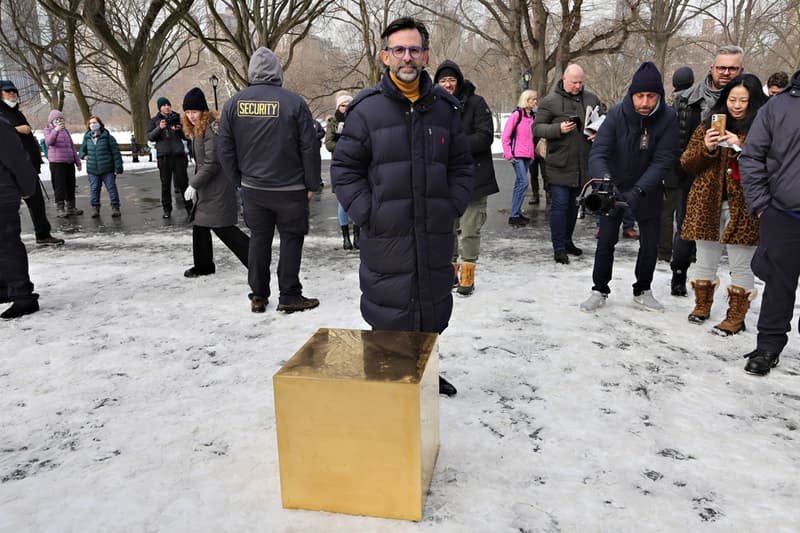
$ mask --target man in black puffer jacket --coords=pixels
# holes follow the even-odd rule
[[[428,31],[422,23],[409,16],[391,22],[383,33],[381,57],[387,68],[378,86],[363,90],[349,105],[345,125],[333,155],[331,174],[338,198],[351,220],[362,228],[360,258],[361,311],[364,318],[374,329],[431,332],[440,333],[447,327],[452,309],[452,257],[455,221],[468,206],[472,187],[473,163],[462,128],[458,100],[433,82],[423,69],[428,61]],[[456,393],[455,387],[440,378],[440,392],[451,395]]]
[[[457,291],[460,295],[469,296],[474,290],[475,263],[478,259],[480,244],[480,231],[487,218],[487,196],[499,192],[492,161],[491,146],[493,141],[494,125],[492,114],[484,98],[474,93],[476,89],[473,83],[465,79],[458,65],[454,61],[446,60],[436,69],[434,81],[459,100],[462,104],[461,121],[474,162],[474,185],[469,203],[464,213],[458,220],[458,227],[460,231],[462,264],[460,268],[461,274]],[[458,272],[459,238],[457,234],[454,241],[453,260],[454,270]]]
[[[663,179],[675,166],[679,133],[675,112],[664,102],[664,90],[661,75],[652,62],[644,62],[633,77],[627,96],[610,110],[597,135],[589,156],[589,169],[591,176],[610,178],[614,186],[615,194],[626,202],[633,211],[640,228],[640,244],[635,269],[636,281],[633,285],[633,301],[642,308],[660,311],[664,307],[652,296],[651,285],[657,260],[661,208],[663,204]],[[624,209],[616,206],[609,214],[600,217],[598,242],[594,262],[592,295],[580,305],[583,311],[593,311],[604,305],[610,290],[615,247]]]
[[[0,154],[0,281],[4,289],[0,294],[0,302],[13,302],[11,306],[0,315],[4,319],[15,318],[38,311],[38,294],[33,293],[34,287],[29,278],[27,252],[20,238],[21,229],[19,211],[21,198],[35,194],[38,177],[30,163],[15,129],[4,118],[0,118],[0,145],[4,146]]]

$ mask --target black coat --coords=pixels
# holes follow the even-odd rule
[[[333,155],[331,174],[338,198],[351,220],[361,228],[360,258],[361,311],[366,321],[375,329],[441,332],[447,327],[452,308],[452,257],[454,220],[462,214],[469,202],[472,187],[473,163],[461,124],[458,101],[431,80],[424,70],[420,78],[420,98],[412,104],[395,86],[387,71],[376,87],[363,90],[349,105],[346,123]]]
[[[589,156],[589,171],[593,177],[611,176],[617,188],[624,193],[639,188],[643,193],[633,207],[637,221],[659,217],[663,203],[663,178],[675,168],[678,152],[679,133],[675,112],[662,100],[653,114],[645,117],[635,111],[630,94],[612,108],[599,130]],[[643,131],[648,133],[649,141],[646,150],[639,149]]]
[[[24,150],[18,134],[7,120],[0,118],[0,144],[3,148],[0,152],[0,208],[18,210],[22,196],[32,196],[35,192],[38,178]]]
[[[24,135],[18,133],[24,149],[37,175],[40,171],[40,168],[43,162],[41,155],[41,148],[33,133]],[[9,106],[0,100],[0,116],[4,118],[14,127],[22,125],[26,125],[30,126],[24,115],[19,109],[19,105],[13,108]]]
[[[172,129],[172,125],[180,125],[180,116],[174,111],[170,111],[169,115],[165,116],[160,112],[153,117],[150,122],[148,132],[148,139],[152,142],[156,142],[156,152],[158,157],[170,155],[185,155],[185,147],[183,143],[186,138],[182,129]],[[163,129],[160,128],[160,120],[166,120],[168,125]]]
[[[475,93],[475,86],[467,79],[462,87],[457,91],[456,95],[461,102],[463,109],[461,115],[463,129],[468,141],[471,154],[475,164],[474,173],[474,185],[471,197],[472,201],[478,200],[492,194],[499,192],[494,169],[491,148],[494,137],[494,123],[492,114],[484,98]]]

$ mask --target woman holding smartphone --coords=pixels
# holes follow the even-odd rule
[[[47,148],[48,158],[57,211],[57,217],[62,218],[83,214],[82,210],[76,208],[76,167],[79,171],[82,165],[71,136],[65,125],[65,115],[59,110],[54,109],[49,112],[48,123],[44,130],[44,137]]]
[[[689,272],[691,285],[695,293],[695,307],[688,317],[689,322],[700,324],[709,318],[715,291],[720,282],[716,275],[723,249],[727,247],[731,279],[731,284],[727,290],[729,303],[725,319],[711,330],[718,335],[733,335],[745,329],[745,316],[756,293],[753,274],[750,265],[759,237],[758,220],[747,213],[737,160],[748,131],[758,110],[765,101],[761,82],[755,75],[745,74],[736,78],[725,86],[709,117],[698,126],[681,158],[681,165],[688,174],[695,176],[687,201],[687,210],[681,233],[683,239],[697,241],[697,260]]]

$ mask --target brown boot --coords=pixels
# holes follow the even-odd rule
[[[714,293],[719,283],[718,278],[713,281],[709,280],[696,280],[692,279],[690,284],[695,293],[695,309],[688,315],[688,320],[693,323],[700,324],[709,318],[714,297]]]
[[[454,288],[458,287],[460,283],[459,280],[459,265],[457,262],[453,262],[454,276],[453,283],[452,287]]]
[[[756,290],[752,289],[748,291],[741,287],[732,285],[728,287],[728,296],[729,304],[725,319],[720,323],[714,326],[712,332],[719,335],[724,336],[733,335],[745,330],[745,318],[750,306],[750,302],[756,297]]]
[[[457,290],[458,294],[465,296],[472,294],[474,290],[475,263],[468,262],[464,261],[461,266],[461,279]]]

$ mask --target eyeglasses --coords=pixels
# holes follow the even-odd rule
[[[395,59],[403,59],[407,51],[412,59],[416,59],[421,58],[422,53],[427,49],[421,46],[406,47],[402,46],[384,47],[384,51],[390,52]]]
[[[738,72],[742,68],[738,66],[714,66],[714,67],[717,71],[718,72],[722,73],[727,72]]]

